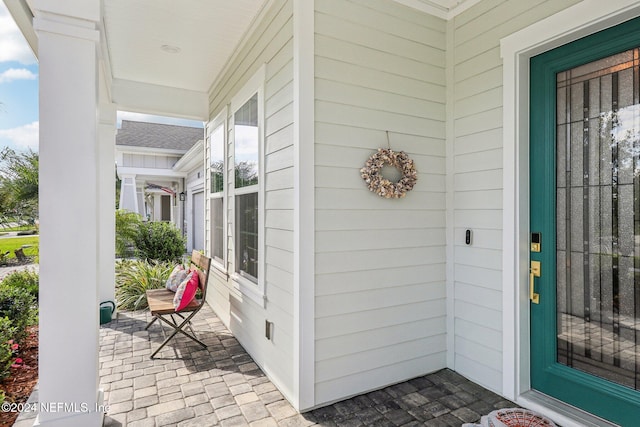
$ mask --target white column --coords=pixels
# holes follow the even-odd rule
[[[98,203],[99,233],[98,248],[99,254],[98,259],[99,301],[115,301],[115,295],[115,208],[115,146],[116,124],[116,110],[115,105],[107,102],[101,102],[100,106],[98,136],[98,176],[99,196]]]
[[[145,201],[144,188],[144,183],[142,183],[140,187],[136,182],[135,185],[136,191],[137,211],[145,220],[147,217],[147,205]]]
[[[136,179],[136,175],[123,175],[121,177],[121,190],[119,204],[119,208],[125,210],[138,213],[143,215],[143,204],[139,204],[139,200]]]
[[[98,90],[97,50],[99,44],[100,0],[70,0],[63,2],[34,0],[34,28],[38,36],[39,46],[38,50],[40,81],[40,271],[39,414],[35,425],[74,427],[102,426],[102,394],[99,389],[98,364],[99,315],[98,308],[98,263],[100,234],[98,224],[100,188],[98,176],[97,94]]]

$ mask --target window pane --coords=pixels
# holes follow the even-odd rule
[[[258,246],[258,193],[247,194],[236,196],[235,201],[236,223],[236,271],[241,275],[248,278],[257,283],[258,273],[258,259],[259,255]]]
[[[211,198],[212,233],[212,254],[213,258],[223,263],[224,257],[223,251],[224,235],[223,208],[223,198]]]
[[[256,94],[251,98],[234,114],[235,130],[234,150],[235,168],[235,188],[239,188],[257,184],[258,180],[259,137],[258,126],[258,95]]]
[[[215,193],[223,191],[224,183],[224,135],[223,126],[221,125],[214,130],[210,137],[211,155],[211,192]]]
[[[640,122],[640,104],[637,100],[637,87],[640,50],[635,49],[568,70],[558,75],[557,88],[557,178],[556,182],[557,292],[557,362],[640,391],[640,337],[638,333],[640,282],[640,150],[637,127]]]

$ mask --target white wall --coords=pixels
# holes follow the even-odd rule
[[[151,154],[121,153],[122,161],[120,165],[124,167],[154,168],[159,169],[171,169],[174,164],[180,159],[180,156],[157,155]]]
[[[449,44],[452,50],[452,135],[447,139],[453,159],[453,225],[454,229],[453,262],[453,313],[454,319],[453,368],[463,375],[494,391],[500,392],[502,388],[502,193],[503,178],[502,83],[503,76],[499,45],[500,39],[578,2],[578,0],[541,0],[521,1],[485,0],[457,16],[450,23]],[[473,230],[473,245],[467,246],[464,242],[464,232],[468,228]]]
[[[315,178],[316,182],[316,373],[316,404],[319,405],[424,374],[445,367],[446,349],[445,258],[445,21],[386,0],[316,0],[315,32],[316,118]],[[405,151],[414,159],[419,175],[417,185],[403,200],[382,199],[368,190],[358,171],[376,148],[387,146],[385,131],[389,131],[391,148]]]
[[[293,321],[293,258],[292,254],[293,240],[293,156],[293,125],[293,95],[292,82],[293,76],[292,3],[286,0],[277,0],[256,25],[235,59],[228,68],[223,78],[210,89],[210,105],[211,119],[215,118],[262,65],[266,63],[265,107],[265,253],[260,255],[265,258],[266,302],[264,308],[239,292],[225,276],[213,273],[210,277],[209,303],[239,341],[289,400],[293,398],[293,343],[292,339]],[[265,319],[274,323],[273,340],[265,339]],[[230,237],[228,247],[229,273],[233,272],[233,241]],[[209,240],[210,233],[209,208],[211,203],[206,203],[207,212],[205,216],[207,230],[205,234]],[[210,192],[210,176],[206,174],[206,193]]]
[[[502,388],[502,100],[502,65],[499,52],[500,39],[580,0],[482,1],[447,22],[388,0],[319,0],[315,2],[315,184],[315,402],[318,406],[449,366],[469,378],[499,393]],[[293,287],[293,163],[292,6],[289,0],[277,0],[258,23],[222,78],[210,90],[210,111],[212,120],[262,65],[266,64],[265,176],[266,306],[262,307],[240,293],[224,275],[212,273],[209,301],[224,322],[285,395],[291,399],[293,379],[292,301]],[[374,149],[388,145],[385,131],[389,131],[391,148],[406,151],[414,160],[420,176],[415,189],[402,200],[385,200],[368,191],[358,172]],[[274,340],[264,338],[264,319],[275,322]],[[233,240],[228,241],[229,272],[233,271]],[[468,247],[464,242],[465,229],[473,230],[473,243]],[[209,239],[209,213],[205,217]],[[208,173],[204,191],[209,192]]]

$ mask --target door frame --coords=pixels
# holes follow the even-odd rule
[[[640,16],[640,4],[634,0],[610,0],[603,3],[599,0],[584,0],[579,3],[506,37],[501,40],[501,56],[503,60],[503,290],[503,395],[519,404],[536,410],[554,419],[566,427],[583,425],[590,417],[582,418],[581,424],[575,423],[581,416],[580,411],[534,396],[530,383],[530,350],[528,282],[530,248],[529,243],[529,58],[636,17]]]

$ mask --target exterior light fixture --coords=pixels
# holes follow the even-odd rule
[[[184,191],[183,191],[179,193],[179,200],[181,201],[185,201],[186,199],[186,195]]]

